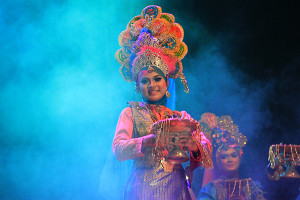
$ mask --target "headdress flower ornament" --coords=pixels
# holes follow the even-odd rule
[[[119,36],[119,43],[122,48],[117,51],[115,56],[117,60],[121,65],[120,72],[124,79],[129,82],[137,80],[137,76],[140,71],[146,67],[150,67],[154,66],[160,69],[166,77],[169,77],[175,79],[179,76],[185,87],[185,92],[189,91],[185,77],[182,72],[183,69],[181,60],[184,58],[187,53],[188,49],[186,45],[183,41],[184,33],[183,28],[177,23],[175,23],[175,18],[172,14],[166,13],[162,13],[161,7],[154,5],[145,7],[141,14],[133,18],[128,24],[126,29]]]
[[[247,141],[247,140],[246,136],[239,132],[239,130],[238,126],[234,124],[230,116],[229,115],[218,117],[214,115],[215,119],[216,119],[216,123],[214,127],[210,129],[211,133],[211,137],[213,145],[213,147],[217,150],[224,148],[226,149],[230,147],[236,149],[240,156],[244,153],[243,152],[242,148],[246,145]],[[205,130],[209,129],[207,124],[205,121],[201,120],[201,128],[202,126],[206,128]],[[205,118],[205,114],[204,113],[201,117]]]

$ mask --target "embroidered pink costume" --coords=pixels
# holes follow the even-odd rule
[[[134,164],[131,176],[127,183],[124,193],[124,199],[163,200],[171,200],[176,199],[180,200],[191,199],[189,189],[187,184],[185,171],[181,164],[172,164],[166,161],[162,151],[152,146],[142,148],[144,136],[149,135],[151,126],[156,122],[177,115],[175,117],[193,120],[186,112],[173,111],[165,106],[160,104],[154,104],[142,102],[129,102],[129,107],[125,108],[120,115],[113,142],[113,150],[116,157],[119,161],[132,159]],[[127,26],[126,30],[121,33],[119,38],[119,42],[122,48],[116,52],[116,58],[121,65],[120,72],[123,78],[127,81],[137,81],[137,76],[140,71],[152,67],[159,69],[166,78],[175,78],[180,77],[185,87],[185,91],[188,92],[187,84],[184,76],[182,72],[182,66],[181,59],[187,54],[187,47],[183,42],[183,29],[179,24],[175,23],[175,19],[173,15],[162,12],[160,6],[148,6],[142,11],[141,15],[134,17]],[[210,142],[206,138],[201,131],[195,131],[191,137],[198,148],[199,152],[190,152],[190,169],[194,169],[199,166],[208,167],[212,167]]]

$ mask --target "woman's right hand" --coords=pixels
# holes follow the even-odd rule
[[[150,134],[150,135],[143,136],[142,147],[142,148],[144,147],[148,147],[155,146],[156,142],[156,138],[154,134]]]

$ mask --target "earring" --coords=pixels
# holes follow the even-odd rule
[[[166,93],[166,97],[169,98],[171,97],[171,95],[167,89]]]

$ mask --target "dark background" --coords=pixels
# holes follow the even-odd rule
[[[300,52],[299,43],[299,12],[296,12],[300,2],[295,1],[190,1],[175,1],[171,3],[165,2],[161,4],[167,8],[169,13],[176,13],[181,18],[185,18],[178,23],[187,23],[190,21],[194,21],[193,29],[201,28],[199,24],[205,27],[210,33],[210,37],[205,37],[202,41],[203,35],[192,33],[196,30],[191,30],[187,29],[185,33],[185,40],[189,48],[188,58],[196,57],[203,49],[206,43],[214,39],[218,40],[220,44],[220,51],[227,57],[230,69],[234,73],[235,71],[244,73],[246,76],[242,83],[246,84],[252,81],[258,81],[264,84],[270,82],[274,82],[273,91],[269,91],[267,99],[265,103],[272,116],[271,123],[264,126],[266,132],[271,132],[274,134],[269,135],[275,143],[280,143],[283,138],[288,143],[299,141],[299,137],[293,137],[281,135],[282,129],[286,132],[296,136],[299,129],[299,83],[298,79]],[[192,70],[193,66],[185,65],[184,69]]]
[[[185,31],[185,41],[189,48],[187,59],[192,59],[205,51],[208,44],[214,40],[218,41],[218,49],[227,59],[226,67],[237,81],[241,88],[253,87],[254,82],[254,90],[259,90],[269,85],[253,99],[260,99],[258,111],[256,117],[261,119],[251,125],[257,128],[249,132],[247,122],[238,123],[240,129],[249,139],[245,152],[241,171],[244,177],[251,177],[258,180],[263,184],[266,191],[266,196],[271,199],[293,199],[299,192],[299,181],[269,182],[264,172],[267,164],[268,148],[271,144],[300,144],[299,123],[299,72],[300,66],[299,29],[299,2],[295,1],[175,1],[167,2],[162,3],[178,20],[178,16],[183,19],[180,25],[193,21]],[[243,110],[234,110],[238,107],[234,102],[230,103],[228,97],[213,103],[208,102],[203,110],[207,112],[212,112],[223,115],[224,111],[217,106],[215,108],[214,103],[224,104],[231,104],[231,109],[227,109],[226,112],[232,116],[234,121],[239,120],[237,112],[243,112]],[[198,86],[195,98],[202,102],[206,95],[201,95],[203,89],[205,93],[210,92]],[[184,70],[193,71],[193,66],[184,64]],[[218,91],[228,96],[232,95],[225,89]],[[178,97],[178,102],[184,101],[184,94]],[[192,116],[199,115],[196,110],[191,109]],[[206,33],[194,31],[206,28]],[[201,70],[197,79],[201,82]],[[199,186],[193,184],[194,190]],[[201,68],[205,71],[205,65]],[[211,75],[212,79],[217,78]],[[190,81],[190,85],[195,84]]]

